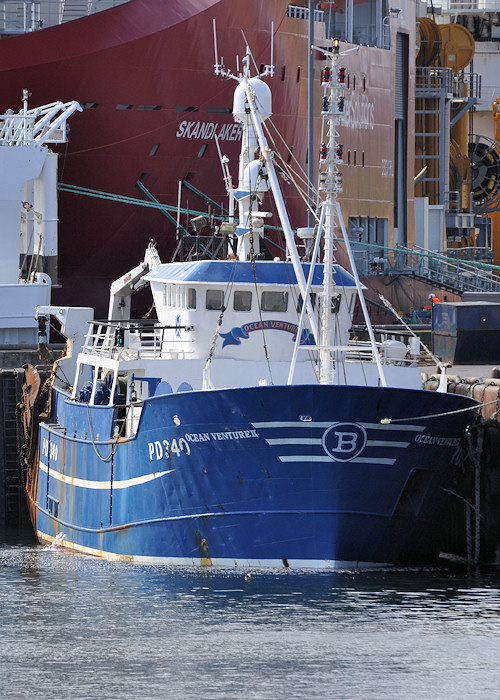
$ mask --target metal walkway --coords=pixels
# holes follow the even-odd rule
[[[450,257],[443,254],[425,250],[416,246],[412,248],[399,247],[392,250],[386,270],[386,274],[403,274],[410,275],[435,287],[460,295],[466,292],[500,292],[500,270],[495,274],[495,266],[487,263]],[[480,253],[478,248],[476,253]]]

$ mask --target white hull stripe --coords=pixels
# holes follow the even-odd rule
[[[279,458],[281,462],[327,462],[339,464],[352,464],[356,463],[361,464],[381,464],[392,465],[397,460],[388,458],[377,458],[359,457],[352,459],[343,461],[334,459],[326,455],[288,455],[286,456],[280,456]]]
[[[102,490],[119,489],[123,489],[149,482],[175,471],[175,469],[171,469],[166,471],[152,473],[125,480],[99,481],[82,479],[68,476],[50,468],[49,478],[53,478],[69,485],[84,488]],[[40,461],[40,470],[48,474],[49,471],[46,464]]]
[[[367,423],[361,422],[358,424],[367,429],[394,430],[400,430],[417,432],[421,432],[425,430],[425,426],[418,425],[402,424],[401,423],[395,424],[368,423]]]
[[[270,445],[322,445],[322,438],[270,438],[265,441]],[[367,440],[366,446],[379,447],[407,448],[409,446],[410,442],[393,441],[371,440]]]
[[[253,427],[264,429],[289,428],[329,428],[342,421],[317,422],[313,421],[270,421],[268,422],[256,422],[252,423]],[[369,423],[353,421],[348,421],[366,428],[388,431],[394,430],[405,431],[422,432],[426,426],[403,424],[394,424]]]
[[[407,448],[410,444],[409,442],[395,441],[373,440],[367,440],[366,446],[381,447],[399,448],[403,449]]]
[[[270,438],[265,441],[270,445],[322,445],[322,438]]]

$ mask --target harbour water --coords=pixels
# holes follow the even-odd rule
[[[500,576],[499,572],[391,571],[306,573],[294,571],[220,571],[111,563],[36,545],[30,538],[11,537],[0,544],[1,647],[0,692],[2,698],[72,699],[255,698],[394,698],[437,699],[498,697],[500,640]]]

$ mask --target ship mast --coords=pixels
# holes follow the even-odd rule
[[[320,365],[320,384],[332,384],[334,371],[330,347],[332,318],[331,307],[335,284],[333,274],[335,244],[333,240],[334,233],[338,228],[335,205],[339,194],[342,190],[342,182],[339,166],[342,162],[342,144],[338,142],[339,134],[337,129],[339,116],[343,113],[344,105],[343,93],[345,69],[338,69],[339,53],[339,41],[335,38],[331,58],[331,65],[322,70],[321,80],[324,91],[322,101],[322,133],[327,139],[321,144],[319,170],[319,196],[323,201],[321,205],[325,212],[325,227],[323,265],[324,272],[323,281],[323,301],[321,307],[319,355]]]
[[[246,97],[246,103],[251,115],[260,151],[260,155],[265,165],[265,169],[269,184],[272,190],[278,215],[280,219],[287,246],[287,251],[295,273],[297,281],[306,309],[314,338],[318,338],[318,326],[307,289],[306,280],[296,246],[294,236],[278,180],[274,163],[274,155],[264,134],[256,91],[259,84],[263,85],[268,89],[267,85],[258,78],[250,79],[244,73],[240,78]]]
[[[235,120],[242,123],[243,129],[238,188],[228,193],[239,201],[239,224],[235,227],[239,239],[238,252],[240,259],[248,259],[251,249],[255,255],[256,243],[263,233],[263,217],[268,215],[258,209],[258,196],[255,201],[251,195],[271,188],[287,244],[287,252],[293,267],[314,337],[318,341],[319,377],[320,384],[333,384],[335,368],[333,352],[342,350],[332,345],[332,306],[335,287],[334,274],[335,233],[341,230],[369,335],[373,354],[378,369],[381,387],[387,386],[372,327],[337,196],[342,190],[342,175],[339,167],[342,163],[342,145],[339,141],[338,125],[344,110],[344,89],[345,69],[339,66],[340,54],[340,42],[335,38],[331,52],[319,49],[332,64],[322,72],[323,98],[323,134],[327,135],[321,146],[319,177],[319,195],[317,243],[324,230],[324,274],[321,309],[320,329],[313,310],[309,294],[310,284],[306,282],[274,165],[274,156],[264,134],[262,122],[271,115],[271,101],[269,88],[259,77],[251,78],[249,69],[251,56],[248,46],[241,74],[235,76],[218,61],[216,48],[216,74],[236,79],[239,84],[235,91],[233,114]],[[259,146],[260,157],[250,158],[254,144]],[[316,252],[311,262],[313,267],[316,262]]]
[[[243,71],[237,75],[226,69],[218,57],[215,27],[214,23],[215,61],[215,74],[235,79],[239,82],[234,94],[233,117],[242,124],[243,130],[239,169],[238,189],[229,190],[229,196],[237,199],[239,207],[239,222],[236,228],[238,239],[238,258],[245,260],[257,253],[260,237],[264,235],[264,225],[263,218],[270,214],[259,210],[258,195],[271,187],[287,245],[287,250],[305,306],[314,339],[318,338],[318,325],[310,299],[304,274],[274,165],[274,155],[264,134],[262,122],[271,115],[271,95],[269,87],[262,81],[260,77],[274,74],[273,64],[266,65],[263,73],[255,78],[250,77],[251,54],[248,45],[243,62]],[[251,155],[254,145],[259,147],[260,157],[251,159]]]
[[[340,56],[355,49],[340,53],[340,40],[333,39],[332,51],[323,52],[330,64],[322,70],[323,101],[322,106],[322,133],[325,137],[321,145],[319,169],[319,192],[320,204],[319,209],[323,208],[325,213],[323,267],[324,273],[320,325],[319,361],[320,365],[320,384],[329,384],[333,383],[334,369],[331,341],[332,325],[332,306],[335,286],[334,276],[335,248],[334,239],[340,228],[349,260],[352,274],[355,280],[359,299],[361,305],[380,379],[380,386],[387,386],[364,296],[338,200],[338,194],[342,192],[342,174],[339,166],[343,165],[343,146],[339,139],[338,127],[344,111],[345,68],[340,65]],[[317,235],[322,235],[319,229]]]

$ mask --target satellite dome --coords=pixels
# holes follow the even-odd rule
[[[248,79],[248,82],[255,94],[255,103],[261,117],[264,120],[271,116],[272,112],[272,104],[271,91],[268,85],[258,77]],[[245,88],[243,83],[239,83],[234,93],[233,106],[233,115],[237,121],[244,122],[251,119],[251,115],[247,110],[248,108],[246,98]]]

